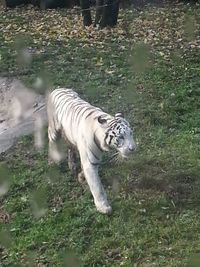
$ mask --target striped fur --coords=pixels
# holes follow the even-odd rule
[[[111,213],[111,208],[108,202],[107,197],[98,175],[98,167],[101,161],[103,151],[108,151],[112,148],[114,148],[125,158],[136,148],[135,144],[129,124],[123,117],[121,113],[117,113],[114,117],[104,112],[99,108],[93,106],[80,98],[78,94],[71,89],[59,88],[50,93],[48,99],[47,109],[49,124],[48,130],[49,144],[49,157],[58,162],[61,159],[56,145],[56,141],[61,133],[70,144],[68,154],[68,164],[71,170],[75,172],[77,159],[74,147],[79,153],[82,169],[79,175],[79,180],[85,177],[92,193],[97,210],[103,213]]]

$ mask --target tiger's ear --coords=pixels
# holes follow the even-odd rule
[[[119,112],[115,114],[115,115],[116,118],[121,117],[119,118],[124,118],[124,114],[121,112]]]
[[[108,121],[104,118],[102,118],[101,114],[98,118],[98,122],[101,124],[106,124],[107,122]]]

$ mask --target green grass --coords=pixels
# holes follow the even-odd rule
[[[199,266],[198,260],[200,240],[200,216],[199,212],[200,182],[199,168],[200,138],[199,88],[200,84],[199,67],[200,59],[198,35],[200,30],[199,15],[199,5],[193,6],[180,4],[173,6],[145,8],[143,12],[125,10],[120,13],[119,26],[112,31],[100,32],[91,30],[92,40],[88,36],[89,29],[84,29],[78,24],[78,33],[72,33],[60,42],[55,41],[56,32],[46,36],[45,29],[37,32],[34,23],[40,23],[46,20],[52,25],[58,20],[62,23],[64,18],[73,30],[74,17],[69,15],[66,19],[65,10],[41,12],[33,9],[10,10],[2,15],[0,19],[3,29],[0,40],[3,44],[0,49],[1,59],[0,75],[17,77],[32,87],[38,75],[46,79],[46,85],[73,87],[89,101],[111,113],[123,111],[134,128],[139,145],[137,153],[128,161],[115,166],[107,161],[109,157],[105,157],[100,173],[114,211],[111,216],[105,216],[96,212],[91,195],[86,186],[81,186],[76,179],[72,177],[65,165],[49,169],[47,162],[47,144],[41,152],[35,150],[32,136],[22,138],[11,150],[1,156],[2,163],[8,168],[11,181],[9,192],[0,198],[1,241],[0,254],[2,266],[71,266],[99,267],[108,266],[144,267],[161,266],[173,267],[192,266]],[[19,65],[16,59],[20,49],[15,45],[16,29],[20,25],[25,28],[26,39],[20,44],[32,50],[32,63]],[[185,14],[195,20],[190,37],[185,30]],[[197,255],[192,264],[187,263],[193,255]],[[155,37],[151,37],[150,30],[156,31]],[[39,217],[38,211],[44,210],[44,215]],[[26,27],[26,23],[30,20],[30,27]],[[11,24],[11,31],[5,30]],[[141,64],[142,59],[147,64]],[[58,32],[63,30],[62,26]]]

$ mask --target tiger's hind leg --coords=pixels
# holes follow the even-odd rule
[[[56,163],[58,164],[61,161],[62,157],[61,153],[59,151],[58,146],[56,142],[61,136],[61,126],[57,119],[54,106],[52,103],[51,99],[49,97],[47,105],[48,124],[48,138],[49,142],[48,157],[48,162],[49,164]]]
[[[68,166],[70,170],[74,176],[77,176],[78,170],[77,158],[77,154],[74,148],[73,147],[69,147],[71,148],[68,148]]]
[[[58,139],[60,135],[60,132],[56,130],[50,126],[48,128],[49,147],[48,152],[48,164],[50,165],[54,163],[58,164],[61,161],[62,157],[61,153],[59,152],[58,147],[56,142]]]
[[[79,173],[78,155],[77,150],[68,142],[67,141],[68,145],[68,166],[70,170],[75,177],[78,177],[78,181],[81,183],[82,183],[86,180],[85,179],[84,173],[82,167],[81,165],[81,170]]]
[[[77,173],[77,162],[76,151],[71,147],[69,148],[68,149],[68,166],[70,170],[73,174],[74,175],[78,174]]]
[[[85,176],[83,171],[82,169],[80,173],[79,171],[78,178],[79,183],[81,183],[81,184],[85,182]]]

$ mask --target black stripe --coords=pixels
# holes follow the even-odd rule
[[[60,116],[61,114],[61,120],[64,114],[67,110],[68,104],[66,107],[66,105],[68,101],[68,99],[63,99],[63,100],[60,104],[58,108],[59,110]]]
[[[75,115],[74,120],[75,122],[78,118],[78,115],[79,117],[81,110],[82,112],[82,107],[78,107],[80,108],[79,112],[78,110],[76,114]]]
[[[63,105],[63,102],[68,102],[69,101],[68,97],[64,96],[63,97],[63,98],[59,100],[57,98],[56,100],[56,104],[55,102],[56,109],[60,108],[61,105]]]
[[[112,140],[114,136],[110,136],[109,145],[110,145]]]
[[[75,117],[76,113],[75,110],[76,110],[80,107],[81,107],[82,104],[79,100],[77,103],[77,98],[76,100],[72,100],[72,102],[69,108],[68,113],[68,114],[70,118],[71,124],[72,126],[75,121]]]
[[[65,99],[66,95],[66,94],[62,92],[60,94],[53,96],[57,104],[58,101],[59,103],[60,98],[64,97]]]
[[[72,121],[77,123],[78,125],[79,123],[80,117],[78,121],[76,121],[78,117],[79,113],[80,114],[84,107],[83,106],[84,103],[83,103],[79,101],[78,103],[74,103],[76,104],[71,108],[73,109],[72,114]],[[81,115],[83,115],[82,113]]]
[[[86,119],[92,114],[97,111],[95,110],[93,110],[88,114],[87,115],[85,118]]]
[[[91,109],[91,105],[90,107],[88,103],[85,104],[88,104],[89,107],[85,106],[80,109],[84,112],[79,116],[79,118],[77,122],[79,125],[80,120],[83,116],[85,112]],[[84,111],[83,108],[84,108],[86,107],[86,108]]]
[[[117,124],[117,122],[115,121],[111,121],[113,122],[109,123],[109,127],[113,127],[114,128]]]
[[[65,101],[65,103],[63,103],[68,105],[66,105],[66,110],[69,114],[69,112],[73,112],[72,108],[73,110],[73,105],[76,104],[78,104],[72,99]],[[68,101],[70,103],[67,104],[67,103]]]
[[[76,110],[77,112],[78,108],[80,108],[80,105],[77,104],[74,108],[74,117],[76,114]]]
[[[58,99],[62,96],[67,94],[66,93],[62,91],[57,92],[59,91],[54,92],[54,90],[51,94],[53,97]]]
[[[98,140],[94,132],[94,135],[93,140],[98,149],[102,152],[103,152],[103,149],[102,149]]]
[[[87,106],[82,115],[84,115],[86,111],[93,109],[93,107],[89,106]]]
[[[83,104],[79,101],[77,101],[77,98],[76,100],[72,100],[73,106],[71,108],[73,109],[78,106],[82,105]]]
[[[74,114],[75,109],[80,106],[80,105],[79,101],[78,103],[75,101],[71,101],[71,103],[68,103],[71,105],[68,105],[69,111],[70,112],[72,112]]]
[[[71,117],[72,115],[72,122],[75,122],[76,115],[77,111],[80,107],[80,103],[75,103],[75,105],[74,105],[70,108],[74,110],[71,111],[72,113]]]

